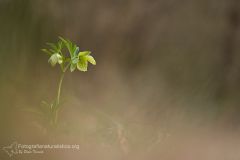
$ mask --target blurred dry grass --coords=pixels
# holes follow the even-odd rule
[[[47,2],[42,0],[1,0],[0,5],[0,98],[0,141],[1,147],[14,141],[28,144],[43,143],[55,143],[80,144],[81,148],[79,152],[58,151],[38,156],[30,155],[16,157],[20,159],[64,159],[68,158],[77,159],[178,159],[239,159],[239,98],[239,82],[240,78],[239,69],[239,17],[237,1],[217,0],[204,0],[186,1],[168,0],[96,1],[74,1],[52,0]],[[43,120],[34,114],[23,111],[24,107],[38,110],[41,100],[50,100],[54,97],[59,74],[57,68],[51,68],[47,63],[47,57],[39,51],[47,41],[55,41],[58,35],[67,37],[79,44],[82,50],[92,50],[97,62],[97,66],[92,68],[86,73],[76,73],[67,75],[63,85],[63,98],[64,104],[61,112],[59,132],[52,135],[46,132]],[[1,151],[0,158],[6,159],[7,155]]]

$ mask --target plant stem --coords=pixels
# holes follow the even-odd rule
[[[56,105],[59,105],[60,101],[61,90],[62,84],[64,78],[65,72],[62,72],[59,83],[58,88],[57,96],[57,100]]]
[[[62,83],[64,78],[65,72],[62,72],[59,83],[58,88],[57,96],[56,103],[54,110],[54,117],[53,121],[54,119],[54,124],[57,124],[58,119],[58,115],[60,100],[61,91]]]
[[[54,110],[54,117],[53,121],[54,119],[54,124],[57,124],[58,119],[58,115],[60,100],[61,92],[62,84],[66,70],[69,68],[70,64],[70,63],[66,65],[64,69],[62,69],[62,71],[58,87],[58,89],[56,103]]]

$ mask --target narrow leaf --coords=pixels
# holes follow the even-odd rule
[[[78,57],[74,57],[71,61],[73,64],[77,64],[79,62],[79,58]]]
[[[76,47],[74,51],[74,56],[77,56],[77,54],[79,51],[79,47]]]
[[[70,69],[71,73],[72,72],[76,69],[77,65],[78,64],[71,64]]]
[[[63,39],[65,38],[60,37],[59,38],[64,44],[67,48],[72,58],[73,55],[72,50],[72,45],[70,41],[68,40]]]
[[[52,53],[46,49],[41,49],[42,51],[46,53],[50,56],[52,55]]]
[[[58,47],[56,45],[52,43],[47,43],[47,45],[49,45],[53,50],[57,52],[58,51]]]

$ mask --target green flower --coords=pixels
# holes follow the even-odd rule
[[[48,61],[52,66],[55,66],[58,62],[58,64],[62,64],[63,63],[63,59],[61,55],[57,53],[53,53],[55,54],[52,54]]]
[[[84,52],[79,52],[78,57],[78,61],[77,66],[78,70],[83,71],[83,72],[87,71],[88,63],[88,62],[94,65],[96,65],[96,63],[95,59],[91,56],[90,57],[91,52],[89,51],[82,51]]]
[[[42,49],[43,52],[47,53],[50,57],[48,61],[52,66],[56,66],[54,65],[59,64],[64,72],[69,68],[72,73],[76,68],[80,71],[86,72],[88,68],[88,63],[90,63],[94,65],[96,65],[96,62],[94,58],[90,55],[92,53],[89,51],[79,51],[79,47],[75,44],[70,41],[70,40],[59,37],[60,40],[55,44],[53,43],[48,43],[46,44],[50,46],[50,49]],[[62,52],[67,51],[67,53],[64,53]]]

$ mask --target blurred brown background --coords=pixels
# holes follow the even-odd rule
[[[66,151],[40,155],[32,155],[16,156],[20,159],[39,159],[46,158],[55,159],[78,158],[93,159],[95,154],[97,159],[147,159],[151,158],[176,159],[230,159],[234,160],[240,158],[239,126],[240,66],[240,0],[185,0],[181,1],[173,0],[108,0],[96,1],[70,0],[66,1],[60,0],[0,0],[0,147],[5,146],[15,141],[28,144],[45,144],[52,143],[81,144],[81,151],[72,153]],[[68,73],[64,80],[62,96],[64,104],[60,114],[60,131],[54,134],[56,139],[52,140],[44,129],[45,125],[40,117],[25,109],[38,110],[42,100],[50,101],[54,98],[60,73],[58,67],[52,68],[47,62],[47,57],[40,49],[46,47],[45,42],[56,42],[58,36],[69,38],[80,46],[80,50],[91,50],[97,62],[96,66],[90,66],[89,71],[85,73],[80,72]],[[8,158],[7,154],[1,151],[0,156],[4,159]]]

